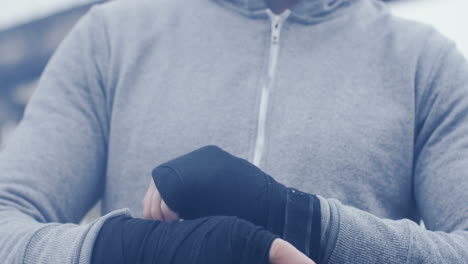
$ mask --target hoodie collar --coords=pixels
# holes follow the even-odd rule
[[[355,0],[299,0],[291,9],[291,18],[299,22],[307,24],[314,24],[334,17],[338,14],[340,10],[347,6]],[[247,16],[257,18],[266,17],[266,10],[269,8],[264,0],[214,0],[229,7],[233,8]]]

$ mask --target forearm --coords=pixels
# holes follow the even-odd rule
[[[123,210],[114,212],[103,217],[90,224],[86,225],[47,223],[40,223],[30,216],[23,213],[9,206],[0,205],[0,259],[5,263],[32,263],[57,264],[61,263],[86,264],[90,263],[91,251],[96,237],[104,221],[109,218],[118,215],[124,215],[129,213]]]
[[[179,222],[166,222],[138,219],[125,216],[116,216],[107,220],[99,234],[93,249],[92,264],[104,264],[108,263],[121,264],[137,263],[148,264],[182,263],[187,264],[218,263],[242,263],[246,264],[253,263],[257,264],[268,263],[269,251],[273,241],[276,237],[263,228],[255,226],[247,221],[232,217],[211,217]]]
[[[426,230],[410,220],[394,220],[382,219],[361,210],[343,205],[334,199],[325,199],[320,197],[322,210],[322,231],[321,250],[323,254],[322,263],[381,263],[385,264],[400,263],[468,263],[468,232],[461,230],[450,232],[435,232]]]

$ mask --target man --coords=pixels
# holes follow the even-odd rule
[[[294,187],[306,192],[320,216],[320,225],[306,225],[319,247],[308,247],[325,263],[467,263],[468,233],[466,161],[468,157],[468,70],[466,61],[453,44],[429,27],[393,17],[379,0],[301,0],[284,10],[262,0],[204,0],[200,1],[162,0],[121,0],[95,7],[73,30],[52,59],[17,131],[0,158],[0,254],[7,262],[46,263],[89,263],[92,259],[106,261],[109,253],[119,250],[126,256],[153,261],[175,257],[179,262],[191,250],[197,257],[192,262],[217,259],[216,248],[206,249],[216,241],[232,241],[235,249],[226,248],[226,243],[218,243],[219,251],[231,254],[254,252],[250,261],[264,258],[275,236],[248,222],[230,218],[203,218],[167,223],[130,218],[122,208],[130,208],[138,218],[143,210],[140,201],[147,187],[150,172],[156,165],[205,145],[216,144],[229,152],[252,162],[284,185],[272,184],[280,194]],[[105,216],[86,226],[59,223],[76,223],[100,197]],[[241,241],[242,237],[250,237],[256,251],[243,251],[251,244]],[[122,233],[120,247],[111,238]],[[415,224],[424,219],[428,231]],[[168,256],[161,252],[164,245],[171,250]],[[198,250],[196,236],[204,238]],[[182,254],[177,254],[176,242],[180,242]],[[284,196],[273,196],[282,204]],[[300,233],[302,226],[298,226],[293,234]],[[271,210],[277,220],[282,216]],[[194,229],[196,237],[188,235]]]

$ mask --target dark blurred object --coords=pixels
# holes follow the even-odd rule
[[[0,141],[3,145],[6,136],[22,117],[24,108],[36,85],[37,81],[49,59],[62,40],[77,21],[91,6],[91,3],[83,6],[77,7],[54,14],[48,17],[17,26],[4,31],[0,31],[0,124],[1,135]]]

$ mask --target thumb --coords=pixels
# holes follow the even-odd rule
[[[292,245],[286,241],[281,239],[275,239],[272,244],[269,255],[269,264],[315,264],[315,262],[310,259]]]

